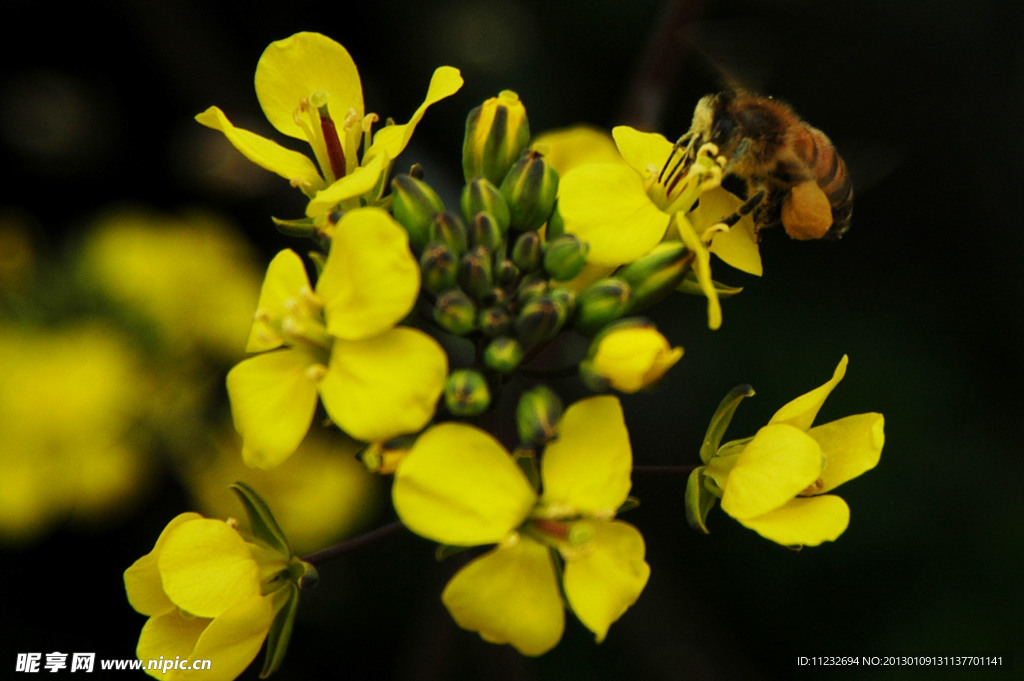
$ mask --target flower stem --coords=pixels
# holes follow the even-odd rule
[[[377,540],[395,533],[404,528],[400,520],[388,524],[302,558],[304,562],[317,566],[350,552],[358,549]]]

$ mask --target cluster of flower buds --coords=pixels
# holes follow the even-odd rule
[[[529,147],[531,139],[525,107],[514,92],[505,91],[472,110],[467,120],[463,151],[464,184],[457,207],[448,207],[416,166],[391,180],[391,208],[393,216],[408,231],[410,245],[421,266],[423,293],[432,306],[432,319],[445,332],[479,341],[482,369],[506,375],[568,327],[592,336],[627,315],[648,307],[678,287],[689,272],[693,254],[680,242],[672,242],[582,288],[573,283],[587,264],[588,244],[563,230],[557,207],[559,175],[542,153]],[[476,416],[490,407],[489,381],[476,369],[453,372],[444,396],[447,409],[457,416]],[[589,364],[588,383],[598,391],[630,385],[629,393],[650,385],[672,364],[662,361],[665,370],[640,372],[649,379],[617,381],[603,373],[605,363]],[[674,354],[649,322],[635,321],[658,337],[670,356]],[[591,349],[591,355],[600,354],[600,336]]]

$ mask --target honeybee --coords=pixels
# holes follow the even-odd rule
[[[691,162],[700,146],[709,142],[717,145],[719,154],[726,158],[725,175],[737,177],[746,183],[747,199],[730,222],[734,222],[754,209],[755,230],[781,222],[788,235],[795,239],[838,238],[850,228],[853,205],[853,185],[844,162],[826,135],[803,121],[790,106],[777,100],[738,91],[727,91],[703,97],[696,106],[691,129],[675,144]]]

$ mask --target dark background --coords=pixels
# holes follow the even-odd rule
[[[716,512],[709,537],[692,535],[683,520],[681,478],[637,478],[633,492],[644,503],[625,518],[644,531],[653,575],[644,594],[599,647],[570,615],[561,646],[540,659],[527,659],[456,629],[438,599],[454,565],[434,563],[430,544],[408,535],[394,536],[321,570],[322,586],[305,598],[282,679],[562,679],[1011,678],[1021,673],[1022,454],[1019,442],[1024,232],[1020,209],[1024,66],[1024,6],[1017,2],[755,1],[693,2],[691,32],[706,54],[763,92],[781,97],[830,135],[850,165],[858,195],[852,231],[839,243],[792,243],[779,232],[763,240],[764,278],[722,277],[746,290],[726,303],[722,330],[706,331],[701,300],[679,299],[653,313],[663,331],[687,353],[656,393],[625,400],[636,460],[645,464],[694,463],[707,419],[728,388],[749,381],[759,392],[737,414],[730,436],[749,435],[783,403],[827,379],[843,352],[852,358],[846,379],[822,411],[823,421],[869,410],[886,414],[887,443],[879,467],[839,490],[853,510],[850,528],[838,542],[795,553],[767,542]],[[623,122],[627,96],[666,7],[656,0],[521,3],[384,0],[375,3],[99,2],[58,5],[9,0],[2,9],[8,36],[0,60],[0,151],[5,175],[0,204],[34,216],[40,243],[55,246],[111,201],[133,199],[170,211],[197,204],[220,210],[242,225],[267,255],[293,243],[273,231],[267,217],[300,215],[302,198],[283,181],[217,150],[216,135],[191,121],[194,114],[216,103],[238,124],[273,136],[256,103],[251,77],[264,46],[300,30],[319,30],[347,46],[360,69],[368,109],[403,121],[420,102],[431,72],[440,64],[459,66],[467,82],[461,93],[431,108],[399,165],[419,161],[438,185],[457,187],[463,120],[470,107],[508,87],[521,94],[535,133],[583,121],[607,127]],[[86,532],[60,529],[31,546],[6,549],[0,558],[0,675],[11,676],[16,652],[96,651],[99,657],[132,657],[142,622],[124,599],[121,571],[148,549],[167,520],[189,507],[170,482],[119,523]],[[798,655],[1002,655],[1002,669],[799,669]],[[711,68],[691,49],[669,79],[657,128],[671,138],[685,130],[696,98],[718,88]]]

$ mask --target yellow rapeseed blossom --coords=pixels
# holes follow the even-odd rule
[[[34,537],[69,517],[79,520],[97,519],[125,509],[142,488],[146,475],[147,456],[129,434],[142,413],[151,389],[150,378],[126,337],[99,322],[48,328],[0,324],[0,431],[4,440],[0,448],[0,540],[22,540]]]
[[[313,292],[299,256],[290,250],[280,252],[269,265],[247,350],[262,353],[238,363],[228,375],[227,382],[236,427],[243,437],[243,457],[252,467],[273,468],[294,452],[310,427],[319,395],[329,416],[342,430],[360,441],[377,441],[422,429],[433,415],[447,377],[447,357],[438,342],[419,330],[396,325],[412,310],[419,291],[419,268],[409,249],[407,233],[385,212],[377,208],[360,208],[346,214],[340,222],[329,254]]]
[[[830,381],[784,405],[752,438],[727,443],[719,448],[704,470],[705,485],[721,500],[722,509],[742,524],[768,539],[787,546],[812,546],[839,538],[849,523],[849,507],[840,497],[827,493],[878,464],[884,441],[884,417],[877,413],[860,414],[812,427],[813,422],[824,401],[845,374],[848,359],[844,355]]]
[[[98,287],[103,293],[131,313],[149,322],[159,334],[163,347],[178,356],[199,350],[235,358],[245,340],[261,275],[251,245],[225,221],[211,214],[195,212],[178,216],[165,215],[142,207],[121,206],[109,209],[100,216],[80,247],[79,270],[87,285]]]
[[[693,210],[699,199],[704,204],[704,195],[715,195],[723,171],[712,155],[713,149],[704,149],[684,175],[674,167],[674,145],[659,134],[641,132],[627,126],[620,126],[613,129],[614,142],[625,163],[588,163],[571,168],[560,181],[559,208],[566,230],[589,244],[588,262],[598,265],[615,266],[632,262],[645,255],[667,236],[676,235],[695,256],[692,267],[700,287],[708,299],[709,327],[718,328],[721,320],[718,296],[711,278],[708,244],[725,229],[717,221],[733,210],[711,215],[708,207],[699,212]],[[741,227],[733,228],[737,236],[717,252],[729,265],[755,273],[761,272],[756,240]]]
[[[276,615],[291,595],[287,580],[279,578],[287,570],[289,557],[248,541],[231,525],[223,521],[204,518],[197,513],[184,513],[173,519],[160,535],[152,551],[135,562],[124,574],[128,599],[134,609],[149,618],[142,630],[136,653],[140,660],[156,659],[211,660],[211,668],[201,672],[202,678],[214,681],[229,681],[241,674],[257,655]],[[147,671],[153,676],[171,681],[197,677],[179,669],[167,672]]]
[[[559,424],[559,438],[545,448],[541,461],[542,491],[539,496],[507,451],[492,436],[472,426],[458,423],[441,424],[425,431],[397,467],[392,500],[401,519],[413,531],[429,539],[454,546],[498,545],[457,572],[443,592],[442,599],[457,623],[493,643],[509,643],[526,655],[540,655],[559,643],[564,627],[563,593],[567,604],[600,643],[611,625],[637,600],[649,577],[642,535],[633,526],[613,518],[629,493],[632,455],[619,400],[608,396],[585,399],[568,407]],[[552,559],[551,548],[560,556],[556,564]]]
[[[262,110],[273,127],[286,136],[305,141],[311,146],[315,160],[252,132],[235,127],[218,107],[211,107],[195,117],[201,124],[224,133],[230,143],[251,161],[287,179],[311,199],[306,211],[309,217],[322,216],[339,204],[345,209],[358,206],[357,198],[375,191],[378,197],[391,163],[406,146],[416,126],[430,105],[457,92],[463,83],[459,70],[446,66],[435,70],[424,101],[407,123],[387,126],[372,134],[372,126],[379,119],[375,113],[365,113],[360,77],[354,61],[342,45],[319,33],[301,32],[284,39],[271,43],[260,58],[255,74],[255,88]]]
[[[634,393],[649,387],[657,382],[684,355],[681,347],[672,347],[664,336],[650,323],[628,323],[615,326],[598,336],[592,344],[590,355],[581,365],[581,370],[614,389],[624,393]]]

